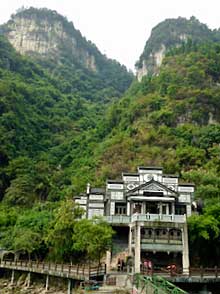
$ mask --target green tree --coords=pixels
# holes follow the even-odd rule
[[[218,203],[207,207],[203,215],[194,215],[189,218],[188,222],[189,232],[190,248],[190,252],[192,263],[196,263],[210,266],[219,265],[218,261],[220,257],[220,252],[219,248],[220,244],[220,217],[219,219],[220,211],[220,204]]]
[[[40,233],[34,232],[33,232],[31,228],[25,228],[27,229],[21,228],[17,230],[15,230],[13,237],[13,245],[12,249],[15,251],[26,252],[28,253],[29,260],[31,260],[31,253],[35,251],[39,250],[41,242],[41,237]]]
[[[43,206],[41,205],[37,205],[31,209],[27,209],[18,216],[11,233],[12,235],[12,243],[10,247],[14,250],[28,253],[29,259],[32,253],[35,258],[43,258],[48,251],[47,247],[44,240],[48,227],[49,222],[53,219],[53,207],[47,205]]]
[[[36,195],[34,192],[34,185],[32,177],[28,175],[20,175],[15,179],[11,181],[11,185],[10,186],[6,191],[4,201],[10,205],[30,206],[34,206],[33,205],[36,199]]]
[[[111,226],[106,222],[99,218],[94,218],[90,220],[84,219],[76,223],[73,236],[73,249],[82,254],[85,254],[85,258],[91,261],[99,261],[103,256],[107,250],[111,248],[112,241],[112,237],[114,232]]]
[[[59,207],[55,212],[55,218],[51,221],[45,240],[48,246],[49,246],[49,250],[50,258],[61,261],[66,259],[66,261],[73,260],[74,256],[73,243],[72,237],[74,233],[74,229],[76,224],[79,220],[83,213],[82,209],[70,199],[62,200]]]

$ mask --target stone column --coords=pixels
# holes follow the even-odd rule
[[[166,204],[166,215],[169,215],[169,204]]]
[[[49,275],[46,276],[46,281],[45,290],[48,291],[49,289]]]
[[[111,267],[111,251],[107,250],[109,251],[106,251],[106,273],[107,275],[110,271]]]
[[[130,215],[132,215],[133,214],[134,204],[133,202],[130,202]]]
[[[15,276],[15,272],[13,268],[12,270],[11,281],[11,285],[15,284],[14,283]]]
[[[162,203],[160,201],[159,206],[159,214],[162,215]]]
[[[182,240],[183,246],[182,259],[183,275],[189,275],[189,255],[188,238],[188,234],[187,223],[184,223],[184,226],[182,230]]]
[[[171,208],[172,216],[173,221],[174,220],[175,210],[175,206],[174,202],[170,205],[172,205]]]
[[[31,272],[29,272],[27,276],[27,286],[29,289],[31,282]]]
[[[135,249],[134,266],[134,272],[136,273],[140,273],[140,269],[141,255],[141,228],[139,223],[137,222],[136,221],[135,232]]]
[[[127,203],[127,216],[130,216],[131,212],[130,214],[131,208],[130,210],[131,206],[130,208],[131,205],[129,201]]]
[[[143,214],[143,203],[141,203],[141,210],[140,214]]]
[[[146,202],[143,202],[142,205],[142,214],[146,214]]]
[[[68,285],[67,294],[71,294],[72,293],[71,284],[71,279],[68,279]]]
[[[132,230],[131,225],[129,225],[129,229],[128,244],[128,253],[131,257],[132,251]]]

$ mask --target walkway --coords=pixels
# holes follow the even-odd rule
[[[29,261],[7,261],[5,260],[0,262],[0,268],[7,269],[22,271],[37,273],[42,274],[59,277],[65,278],[69,278],[75,280],[88,280],[100,276],[104,276],[105,272],[105,267],[104,263],[99,266],[77,265],[60,264],[50,263],[44,263],[32,261],[28,262]]]
[[[98,266],[80,265],[57,264],[53,263],[44,263],[32,261],[0,261],[0,269],[8,269],[12,270],[12,282],[14,279],[14,271],[22,271],[27,272],[30,277],[30,273],[35,273],[42,274],[46,276],[46,289],[48,289],[49,281],[49,276],[60,277],[68,280],[68,294],[70,294],[73,280],[83,281],[93,279],[97,279],[97,277],[103,277],[106,273],[104,263]],[[201,268],[190,268],[189,275],[182,275],[181,270],[177,273],[173,272],[169,272],[166,270],[157,270],[146,273],[146,272],[138,275],[142,285],[148,284],[148,287],[153,282],[154,286],[151,287],[156,288],[164,288],[168,289],[169,287],[172,291],[166,293],[185,293],[182,290],[175,286],[170,284],[169,282],[181,284],[182,283],[202,283],[206,284],[211,283],[220,283],[220,268]],[[107,276],[115,276],[123,274],[123,272],[109,272]],[[129,275],[133,276],[132,274]]]

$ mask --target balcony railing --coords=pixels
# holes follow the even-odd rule
[[[106,221],[113,224],[115,223],[122,224],[126,224],[137,221],[141,221],[142,222],[147,221],[151,221],[170,222],[185,223],[186,221],[186,215],[172,215],[154,214],[134,214],[131,216],[120,215],[106,216],[104,217]]]
[[[114,215],[112,216],[105,216],[104,218],[107,222],[112,223],[114,223],[127,224],[131,222],[131,218],[130,216],[122,215]]]

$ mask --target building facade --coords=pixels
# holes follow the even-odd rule
[[[183,273],[188,274],[189,270],[189,257],[188,242],[187,217],[191,215],[191,206],[193,198],[194,188],[193,184],[180,183],[177,175],[165,175],[161,167],[138,167],[137,173],[123,173],[121,180],[107,180],[105,188],[93,188],[88,184],[86,193],[78,197],[74,200],[85,210],[85,217],[90,218],[94,216],[102,216],[110,223],[117,232],[115,241],[122,250],[126,250],[128,254],[133,260],[133,272],[140,273],[141,265],[144,259],[151,259],[154,264],[162,267],[174,262],[183,269]]]

